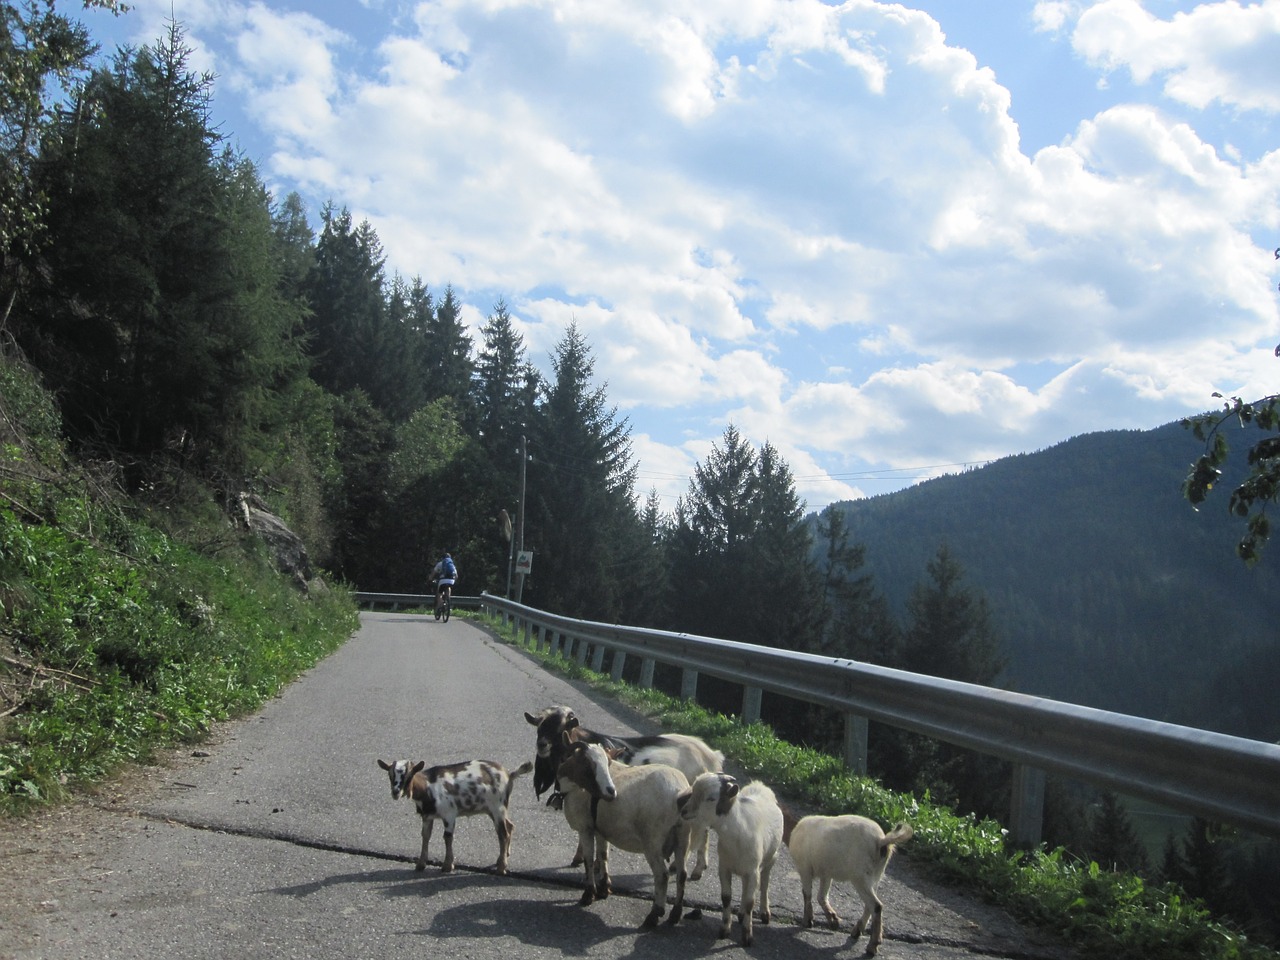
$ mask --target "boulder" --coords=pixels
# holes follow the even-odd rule
[[[279,571],[292,579],[297,586],[305,592],[309,592],[313,574],[305,544],[285,523],[280,517],[270,512],[259,498],[252,494],[241,494],[239,499],[244,523],[267,547],[273,563]]]

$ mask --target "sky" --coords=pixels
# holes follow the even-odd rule
[[[548,374],[554,350],[571,322],[588,339],[597,383],[630,427],[641,498],[655,490],[669,512],[730,425],[757,447],[770,442],[788,462],[807,509],[885,492],[1104,429],[1149,429],[1219,405],[1213,392],[1252,399],[1280,391],[1280,260],[1280,1],[1191,3],[1172,0],[934,0],[901,3],[789,0],[133,0],[126,15],[74,11],[109,55],[122,43],[153,43],[176,18],[193,50],[191,66],[214,75],[212,121],[252,160],[277,199],[298,191],[317,230],[326,201],[373,225],[393,274],[455,289],[477,349],[486,317],[504,300],[534,364]]]

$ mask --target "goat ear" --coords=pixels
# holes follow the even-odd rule
[[[567,749],[572,749],[573,745],[573,741],[568,730],[562,730],[561,736],[562,744]]]
[[[740,790],[738,782],[732,776],[722,775],[721,780],[721,792],[716,807],[717,815],[723,816],[727,814]]]
[[[605,751],[609,759],[613,761],[619,760],[619,758],[626,752],[624,747],[619,747],[617,748],[612,748]]]
[[[571,710],[565,718],[564,729],[570,729],[580,726],[580,721]]]
[[[411,778],[425,768],[425,761],[419,761],[411,767],[408,773],[408,777]]]
[[[677,809],[683,811],[692,796],[692,790],[686,789],[677,795],[676,800]]]
[[[381,759],[377,759],[377,763],[384,771],[388,771],[392,769],[393,765]]]
[[[530,713],[526,711],[524,714],[525,718],[529,724],[536,726],[540,725],[540,718],[535,716]]]

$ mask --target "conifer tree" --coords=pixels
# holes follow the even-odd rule
[[[34,172],[44,135],[55,125],[60,95],[72,100],[71,91],[88,69],[89,59],[97,48],[83,26],[56,12],[53,1],[20,3],[6,1],[0,4],[0,329],[4,329],[28,271],[23,267],[48,241],[45,224],[47,197]],[[117,0],[85,0],[84,5],[119,12]]]
[[[1087,856],[1106,869],[1142,872],[1147,869],[1147,856],[1126,809],[1112,791],[1103,791],[1097,807],[1092,812],[1087,843]]]
[[[426,394],[428,399],[450,396],[462,404],[470,403],[474,362],[471,355],[472,345],[461,316],[462,305],[451,286],[447,286],[443,297],[436,305],[434,313],[427,323],[425,342]],[[469,408],[464,411],[464,420],[470,421],[471,412]]]
[[[525,546],[537,553],[531,591],[540,606],[573,616],[615,620],[622,603],[621,592],[635,588],[628,575],[626,551],[630,532],[638,522],[633,497],[635,473],[628,422],[609,406],[604,386],[592,386],[594,363],[587,340],[572,323],[553,353],[553,374],[530,441],[527,474],[528,521]]]
[[[40,168],[49,198],[51,308],[39,326],[24,330],[25,345],[54,376],[71,429],[83,442],[109,446],[125,463],[137,483],[163,458],[220,478],[219,486],[240,487],[261,464],[266,437],[282,419],[273,391],[298,374],[300,308],[284,289],[270,211],[270,198],[251,164],[231,151],[219,151],[220,136],[207,125],[211,78],[189,69],[190,51],[176,22],[156,44],[119,52],[111,67],[96,72],[45,144]]]

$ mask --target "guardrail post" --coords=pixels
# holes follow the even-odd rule
[[[644,689],[649,689],[653,687],[655,664],[655,660],[651,658],[644,658],[642,662],[640,676],[640,687]]]
[[[698,678],[698,671],[687,668],[682,669],[681,691],[680,696],[682,700],[690,700],[696,702],[696,693]]]
[[[856,775],[865,776],[867,772],[868,736],[868,719],[864,716],[845,712],[844,717],[843,759],[846,765]]]
[[[594,645],[591,663],[591,668],[594,672],[599,673],[603,672],[603,663],[605,652],[605,648],[603,644],[598,643]]]
[[[744,724],[754,723],[760,719],[762,696],[761,687],[744,687],[741,717]]]
[[[576,638],[576,653],[575,660],[579,666],[585,666],[589,645],[586,638]]]
[[[618,682],[622,679],[624,667],[626,659],[625,651],[615,650],[612,660],[611,669],[611,679]]]
[[[1043,770],[1023,764],[1015,764],[1013,769],[1010,829],[1010,838],[1015,846],[1025,849],[1035,848],[1042,839],[1045,786],[1046,775]]]
[[[532,636],[532,631],[533,627],[532,622],[528,619],[524,619],[523,640],[523,645],[527,648],[530,644]]]

